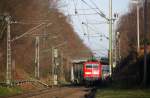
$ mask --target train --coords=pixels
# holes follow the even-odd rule
[[[83,65],[83,79],[86,85],[90,85],[95,83],[99,81],[101,81],[102,77],[102,66],[100,62],[96,61],[87,61],[89,62],[85,62]]]
[[[72,69],[73,69],[72,72],[72,77],[73,75],[72,82],[73,84],[88,85],[99,84],[100,82],[108,77],[109,77],[109,70],[108,65],[105,64],[104,66],[103,63],[99,62],[101,61],[96,60],[92,61],[94,60],[89,60],[87,61],[81,62],[77,64],[74,65]]]

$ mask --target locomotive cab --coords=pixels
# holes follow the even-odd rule
[[[84,70],[83,68],[84,72],[84,80],[86,81],[90,81],[88,82],[92,81],[90,82],[94,81],[92,82],[96,81],[101,80],[102,73],[101,68],[102,70],[102,67],[100,63],[96,61],[92,61],[84,63]]]

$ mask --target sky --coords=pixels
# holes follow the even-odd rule
[[[65,6],[61,7],[61,11],[67,16],[70,18],[70,22],[72,25],[75,31],[80,37],[83,41],[93,52],[96,56],[98,56],[103,57],[103,56],[107,57],[108,53],[109,43],[108,38],[109,33],[108,24],[106,20],[100,16],[97,12],[101,12],[100,11],[104,13],[106,17],[109,17],[109,0],[61,0],[61,4]],[[113,4],[113,14],[116,13],[119,15],[118,19],[116,21],[118,20],[120,16],[128,12],[129,0],[112,0]],[[114,32],[116,27],[117,29],[117,25],[114,25]]]

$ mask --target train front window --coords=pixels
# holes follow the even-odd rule
[[[89,69],[91,68],[98,69],[98,64],[88,64],[87,63],[86,68]]]
[[[87,69],[92,68],[92,64],[87,64],[86,67]]]
[[[97,69],[98,69],[98,64],[94,64],[93,63],[92,68]]]

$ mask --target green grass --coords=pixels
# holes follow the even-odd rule
[[[116,89],[110,88],[106,88],[108,89],[98,89],[96,93],[96,97],[94,98],[150,98],[150,89],[145,90],[139,89],[118,89],[114,88]]]
[[[7,96],[17,94],[22,93],[22,90],[18,87],[9,87],[11,88],[7,87],[0,87],[0,97],[3,96]]]

